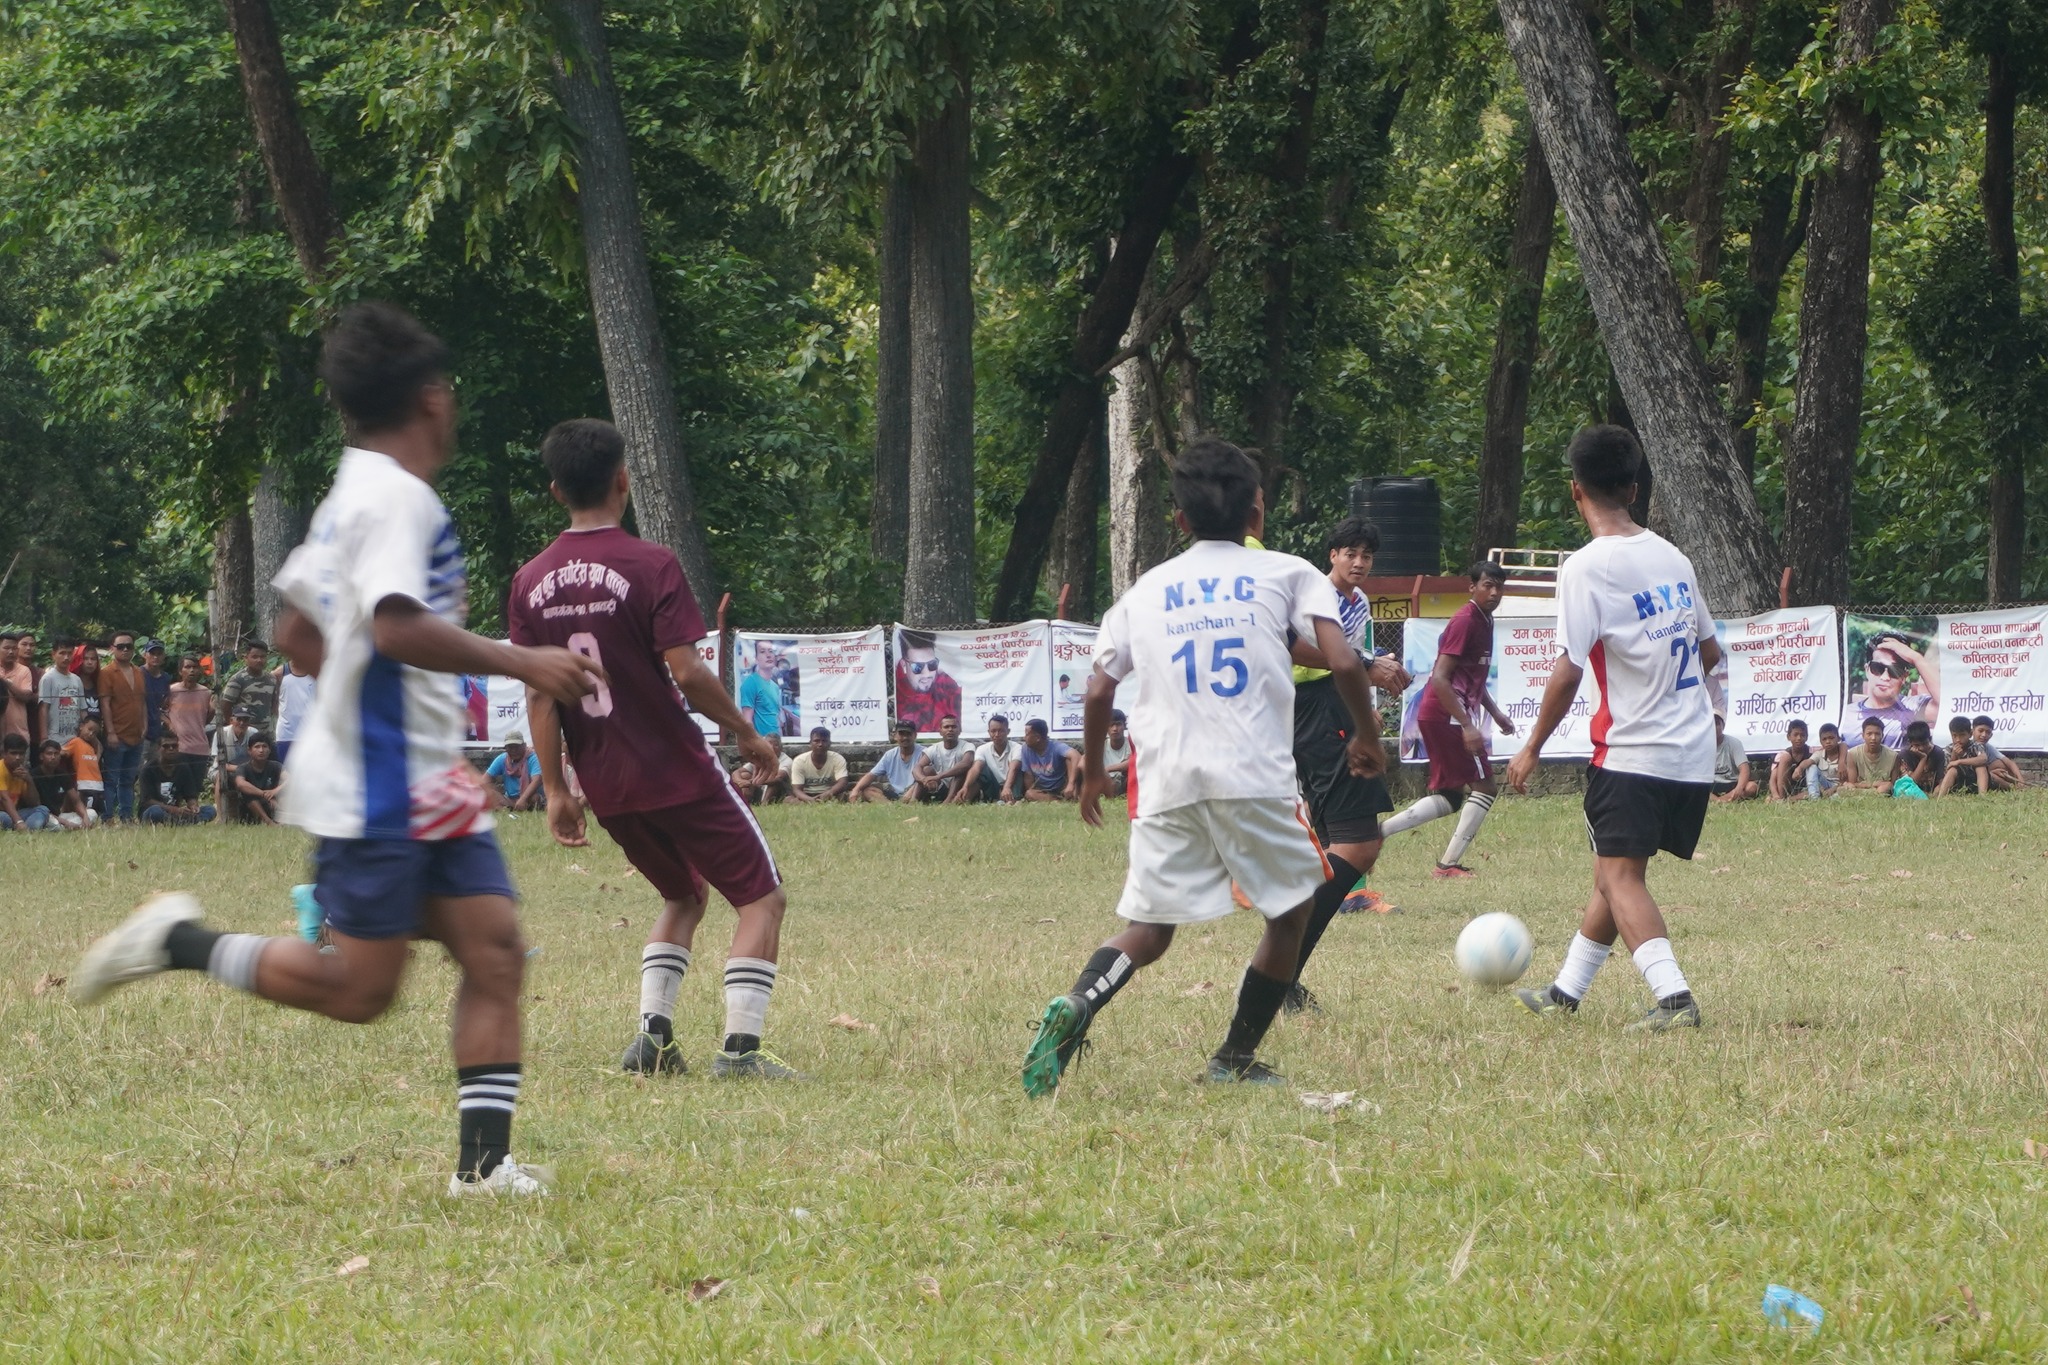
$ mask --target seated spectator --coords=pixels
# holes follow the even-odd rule
[[[2016,762],[1999,751],[1993,741],[1995,727],[1992,718],[1986,714],[1972,718],[1972,738],[1987,761],[1987,769],[1990,790],[2001,791],[2019,790],[2025,786],[2025,778]]]
[[[994,714],[988,720],[989,740],[976,748],[974,765],[971,769],[966,783],[969,801],[1012,803],[1015,798],[1011,795],[1011,777],[1017,762],[1019,748],[1009,742],[1009,723],[1003,714]]]
[[[1820,749],[1812,754],[1801,766],[1807,797],[1815,799],[1832,794],[1843,782],[1843,765],[1848,753],[1841,741],[1839,729],[1833,722],[1823,722],[1818,733]]]
[[[495,806],[500,805],[514,812],[545,808],[538,756],[529,750],[523,738],[516,736],[507,739],[502,753],[496,755],[486,769],[486,778]]]
[[[1760,794],[1760,788],[1752,776],[1746,749],[1742,741],[1726,734],[1724,717],[1715,715],[1715,728],[1717,739],[1716,770],[1711,789],[1715,802],[1728,803],[1753,798]]]
[[[100,736],[101,720],[96,716],[88,715],[80,718],[78,732],[63,744],[64,754],[73,774],[82,804],[96,817],[95,822],[106,819],[108,814],[105,786],[101,766],[102,746]]]
[[[56,826],[71,830],[86,829],[97,823],[97,815],[87,809],[79,796],[74,777],[60,743],[46,738],[38,749],[36,763],[30,775],[37,790],[37,804],[49,812]]]
[[[1793,719],[1786,727],[1787,747],[1774,758],[1769,775],[1769,798],[1774,801],[1794,800],[1804,795],[1803,781],[1804,767],[1813,755],[1808,740],[1808,729],[1805,720]]]
[[[765,779],[752,762],[743,760],[731,772],[729,776],[735,789],[749,805],[761,805],[767,789],[774,784],[772,779]]]
[[[917,765],[921,756],[916,747],[916,726],[908,721],[898,721],[893,728],[894,746],[883,753],[854,786],[852,796],[853,802],[886,802],[909,803],[916,799],[920,790],[917,778]]]
[[[253,731],[248,739],[246,759],[234,769],[234,783],[239,798],[241,823],[276,824],[276,801],[286,782],[283,766],[274,759],[272,741],[264,731]]]
[[[41,803],[37,787],[32,780],[28,760],[28,740],[20,734],[10,733],[0,740],[0,830],[38,831],[54,827],[53,813]]]
[[[1862,744],[1849,750],[1840,787],[1844,792],[1871,792],[1890,793],[1900,773],[1900,753],[1883,744],[1884,721],[1874,716],[1865,719],[1862,725]]]
[[[1072,749],[1060,741],[1050,738],[1048,724],[1042,719],[1027,720],[1023,747],[1013,772],[1021,798],[1034,801],[1075,800],[1080,766]]]
[[[155,757],[142,770],[137,804],[141,819],[147,823],[183,825],[212,822],[218,813],[213,805],[200,803],[201,783],[199,772],[184,762],[176,735],[166,734],[159,739]]]
[[[942,801],[951,804],[963,804],[969,797],[968,778],[974,764],[975,750],[962,737],[958,716],[945,716],[939,722],[940,741],[926,747],[920,754],[917,777],[922,802]]]
[[[226,724],[216,731],[213,737],[214,757],[214,784],[223,822],[231,823],[240,821],[240,790],[235,780],[239,768],[247,761],[250,738],[255,733],[248,708],[237,707]]]
[[[1914,720],[1905,729],[1905,750],[1901,755],[1901,774],[1915,784],[1921,792],[1931,796],[1940,784],[1945,772],[1945,759],[1942,749],[1934,744],[1930,727],[1925,720]]]
[[[1942,752],[1944,772],[1937,786],[1930,794],[1936,796],[1955,794],[1980,794],[1989,791],[1988,765],[1980,747],[1973,741],[1971,720],[1958,715],[1949,721],[1949,742]]]
[[[1132,757],[1132,748],[1127,735],[1127,722],[1125,714],[1121,709],[1113,709],[1107,732],[1104,755],[1104,768],[1110,795],[1127,796],[1129,774]]]
[[[816,727],[810,733],[808,749],[789,760],[787,799],[796,804],[809,804],[842,800],[852,785],[844,756],[830,749],[830,733],[825,727]]]

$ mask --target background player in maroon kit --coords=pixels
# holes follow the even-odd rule
[[[1503,734],[1514,734],[1514,724],[1494,703],[1487,685],[1493,649],[1493,614],[1504,593],[1507,573],[1499,564],[1484,562],[1471,567],[1471,600],[1452,617],[1440,638],[1438,657],[1423,691],[1416,718],[1426,747],[1429,765],[1428,795],[1382,823],[1382,837],[1397,834],[1462,809],[1454,834],[1431,874],[1442,879],[1475,875],[1460,863],[1498,793],[1487,757],[1487,741],[1480,715],[1490,716]]]
[[[736,736],[742,755],[766,773],[778,769],[776,742],[757,734],[694,648],[707,630],[674,554],[620,528],[629,492],[622,437],[609,422],[580,418],[555,426],[541,446],[554,496],[570,510],[570,528],[516,574],[508,602],[509,635],[517,643],[553,643],[604,663],[610,683],[575,707],[562,708],[529,688],[529,715],[555,841],[571,848],[586,844],[580,805],[570,798],[561,760],[564,739],[592,813],[664,899],[643,954],[639,1032],[621,1062],[628,1072],[681,1072],[685,1067],[673,1033],[674,1005],[705,908],[706,882],[737,907],[738,921],[725,967],[726,1035],[713,1063],[714,1076],[789,1078],[797,1074],[760,1047],[774,979],[785,900],[778,871],[755,818],[713,755],[683,699]]]

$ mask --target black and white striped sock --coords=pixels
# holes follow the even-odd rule
[[[517,1061],[458,1067],[458,1110],[460,1139],[457,1174],[466,1180],[487,1179],[509,1153],[511,1124],[522,1080],[522,1065]]]
[[[726,1014],[724,1051],[735,1054],[757,1050],[765,1025],[765,1018],[778,970],[776,962],[756,958],[734,957],[727,960],[724,972]]]
[[[672,1023],[677,996],[691,960],[690,949],[677,944],[651,941],[643,948],[640,1007],[641,1029],[664,1044],[673,1039]]]

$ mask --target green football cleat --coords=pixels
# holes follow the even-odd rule
[[[1052,998],[1036,1026],[1036,1034],[1028,1050],[1021,1072],[1022,1086],[1029,1097],[1040,1098],[1056,1090],[1067,1067],[1084,1043],[1092,1012],[1083,997],[1070,994]]]
[[[625,1072],[641,1074],[685,1074],[687,1067],[679,1045],[672,1040],[665,1043],[648,1033],[641,1031],[623,1055],[621,1065]]]
[[[1576,1002],[1568,1003],[1556,993],[1554,985],[1539,991],[1523,988],[1515,990],[1516,999],[1531,1013],[1544,1018],[1558,1017],[1575,1013],[1577,1008]]]
[[[1643,1017],[1625,1026],[1623,1031],[1638,1032],[1662,1032],[1678,1028],[1700,1028],[1702,1023],[1701,1012],[1696,1002],[1688,997],[1682,1004],[1672,1005],[1661,1001],[1648,1010]]]
[[[720,1050],[713,1055],[712,1074],[714,1078],[798,1081],[806,1079],[803,1074],[763,1048],[737,1054]]]
[[[1285,1085],[1285,1079],[1281,1074],[1254,1058],[1240,1065],[1212,1055],[1206,1064],[1202,1080],[1206,1084],[1243,1084],[1265,1086]]]

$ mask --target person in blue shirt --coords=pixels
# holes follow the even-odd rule
[[[783,732],[783,716],[786,708],[785,691],[775,676],[778,662],[776,646],[771,640],[755,641],[755,663],[753,669],[739,682],[738,703],[759,735],[779,740]]]
[[[1069,746],[1050,737],[1048,723],[1040,718],[1026,721],[1024,741],[1018,762],[1013,772],[1022,799],[1037,801],[1070,801],[1076,799],[1079,765],[1072,761],[1074,750]]]
[[[868,802],[915,802],[919,793],[916,768],[919,752],[916,746],[916,726],[910,722],[900,721],[892,728],[896,746],[885,752],[859,780],[850,798],[853,803]]]
[[[517,812],[545,808],[538,756],[531,752],[522,738],[516,736],[507,740],[503,752],[495,757],[486,770],[486,776],[494,792],[510,810]]]

